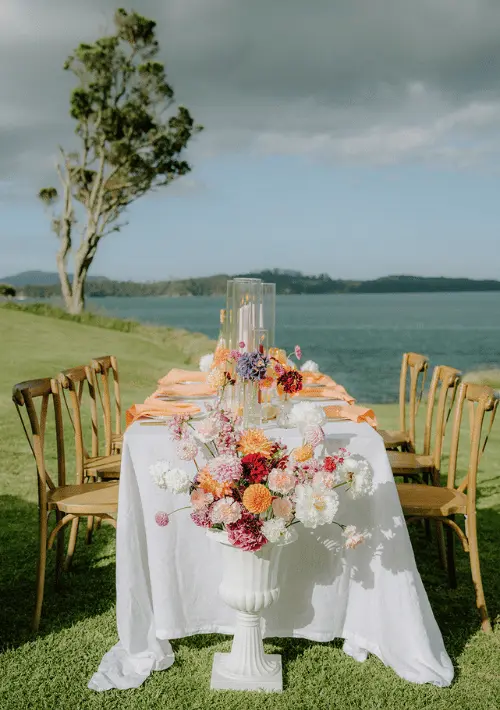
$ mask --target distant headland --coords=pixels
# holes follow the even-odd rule
[[[205,277],[176,280],[147,282],[119,281],[97,276],[89,278],[86,287],[86,295],[92,297],[120,296],[125,297],[156,296],[215,296],[225,294],[227,280],[236,276],[243,276],[259,278],[266,282],[276,282],[277,293],[282,295],[301,294],[350,294],[468,292],[500,291],[500,280],[477,280],[465,278],[427,277],[404,275],[394,275],[371,280],[346,280],[332,279],[328,274],[306,275],[298,271],[274,269],[259,272],[233,275],[223,274]],[[61,295],[57,273],[31,271],[0,279],[1,282],[13,285],[25,298],[47,298]]]

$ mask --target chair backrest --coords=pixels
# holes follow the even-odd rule
[[[99,437],[98,414],[96,393],[95,374],[92,368],[88,364],[63,371],[58,376],[58,380],[62,388],[62,393],[74,431],[76,460],[77,483],[83,483],[85,461],[90,457],[99,456]],[[84,398],[88,400],[91,419],[91,445],[90,450],[85,446],[84,425],[82,419]]]
[[[29,445],[35,460],[37,472],[39,504],[42,511],[47,509],[47,489],[53,489],[66,484],[66,469],[60,385],[56,380],[49,378],[21,382],[13,387],[12,398],[17,410]],[[57,462],[57,480],[52,477],[47,469],[46,438],[49,410],[52,409],[55,427]]]
[[[105,454],[108,455],[112,454],[113,434],[120,436],[122,432],[121,411],[121,401],[119,380],[117,360],[115,356],[104,356],[91,360],[91,366],[95,374],[95,379],[97,388],[97,392],[102,408],[104,424],[105,442]],[[111,377],[114,385],[111,390],[110,382]],[[111,392],[113,393],[114,406],[113,407]]]
[[[460,382],[461,372],[457,369],[441,365],[434,367],[428,394],[424,436],[423,455],[432,455],[434,471],[440,471],[443,442],[447,424],[452,411],[458,386]]]
[[[413,448],[415,448],[416,431],[416,417],[424,388],[429,362],[428,357],[416,353],[410,352],[403,354],[400,377],[399,398],[400,424],[400,431],[408,432],[410,442]],[[409,427],[407,419],[407,402],[409,409]]]
[[[447,483],[448,488],[456,488],[462,492],[467,492],[467,508],[469,513],[475,511],[476,497],[477,472],[481,458],[486,446],[494,421],[499,402],[498,397],[492,387],[466,383],[462,383],[459,387],[452,431]],[[458,467],[460,442],[463,419],[463,412],[467,404],[469,419],[469,447],[467,469],[466,474],[458,484],[456,480]],[[484,439],[482,439],[483,425],[488,412],[489,414],[489,425]]]

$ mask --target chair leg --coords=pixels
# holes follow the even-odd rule
[[[64,565],[64,570],[67,571],[70,569],[74,552],[75,550],[77,538],[79,522],[79,516],[72,520],[72,521],[68,545],[68,549],[66,559]]]
[[[32,628],[34,632],[38,631],[40,622],[44,595],[45,575],[47,552],[47,531],[48,527],[47,514],[47,510],[39,509],[39,556],[37,566],[37,576],[36,599],[34,612],[32,622]]]
[[[64,552],[65,532],[63,527],[59,532],[57,536],[56,551],[56,587],[60,585],[61,575],[63,569],[64,557]],[[58,523],[63,517],[63,513],[57,510],[56,513],[56,522]]]
[[[440,521],[435,521],[435,531],[439,557],[440,565],[443,570],[447,570],[447,562],[445,542],[444,534],[443,525]]]
[[[446,528],[446,554],[448,577],[450,588],[455,589],[457,586],[455,559],[455,533],[448,525]],[[449,516],[453,519],[454,519],[454,516]]]
[[[477,535],[476,513],[475,510],[472,514],[468,516],[467,525],[471,571],[473,582],[475,587],[476,597],[476,605],[479,611],[482,630],[490,633],[492,629],[486,605],[481,575]]]
[[[92,516],[88,516],[87,521],[86,539],[86,543],[87,545],[91,544],[92,540],[92,536],[94,525],[94,517]]]

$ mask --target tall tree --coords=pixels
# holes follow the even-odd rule
[[[52,220],[52,228],[59,240],[57,263],[62,295],[69,313],[79,313],[83,310],[86,278],[101,239],[113,232],[118,232],[124,224],[118,220],[130,204],[148,192],[169,184],[176,178],[189,172],[191,168],[182,155],[191,137],[201,129],[194,122],[187,108],[180,106],[173,110],[174,90],[167,80],[164,65],[155,59],[159,51],[155,33],[156,23],[136,13],[118,9],[114,15],[115,33],[90,44],[80,44],[64,65],[64,69],[73,73],[79,81],[70,98],[70,114],[76,122],[76,133],[80,147],[77,152],[68,152],[61,148],[57,169],[61,191],[52,186],[41,189],[37,195],[46,204],[55,208]],[[73,260],[72,279],[67,269],[70,256]]]

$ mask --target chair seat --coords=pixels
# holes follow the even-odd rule
[[[433,461],[432,456],[427,456],[404,452],[388,451],[387,453],[392,470],[394,475],[407,476],[417,476],[423,473],[427,473],[432,472],[433,466]]]
[[[48,492],[48,502],[51,507],[55,507],[63,512],[81,515],[113,514],[117,512],[118,504],[118,483],[114,482],[106,482],[104,483],[94,483],[75,485],[62,486]]]
[[[402,431],[383,430],[379,430],[378,433],[382,436],[385,446],[390,449],[399,447],[405,445],[409,443],[409,436],[406,432]]]
[[[116,480],[120,478],[121,460],[121,454],[114,454],[109,456],[91,457],[85,460],[84,467],[86,476],[98,477],[104,480]]]
[[[422,516],[437,517],[448,516],[456,513],[465,515],[466,511],[467,496],[463,493],[454,489],[423,484],[403,484],[396,484],[403,511],[406,516]]]

